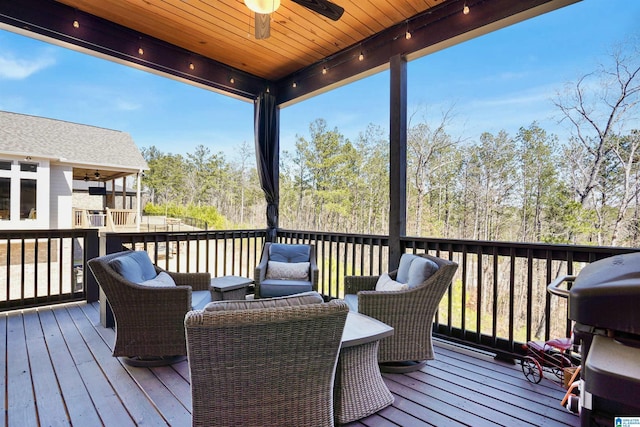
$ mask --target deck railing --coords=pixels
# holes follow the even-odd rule
[[[505,356],[517,356],[521,351],[521,344],[532,339],[546,340],[552,337],[570,335],[571,325],[567,318],[567,301],[547,294],[546,285],[561,274],[577,274],[588,263],[609,256],[637,251],[631,248],[493,242],[403,237],[401,243],[403,252],[420,253],[425,252],[455,261],[459,267],[451,287],[443,299],[434,323],[434,331],[437,335],[494,351]],[[97,293],[85,266],[86,260],[98,255],[97,230],[0,231],[0,310],[4,310],[85,298],[96,298]],[[127,249],[146,250],[154,263],[168,270],[189,272],[208,271],[214,276],[235,275],[252,278],[266,237],[266,230],[211,230],[195,231],[140,233],[107,233],[105,240],[107,253]],[[319,270],[319,292],[334,297],[343,297],[343,280],[346,275],[377,275],[388,270],[389,241],[387,236],[278,230],[278,242],[315,244]]]
[[[266,235],[266,230],[211,230],[207,231],[151,232],[139,233],[107,233],[106,238],[106,252],[111,253],[127,249],[146,250],[155,264],[167,270],[179,272],[198,272],[203,271],[210,272],[213,277],[228,275],[244,276],[253,278],[253,272],[259,260]]]
[[[570,336],[572,323],[567,319],[568,301],[547,293],[547,285],[559,275],[575,275],[588,263],[613,255],[638,251],[633,248],[517,243],[404,237],[401,241],[401,252],[426,253],[455,261],[459,267],[451,287],[442,301],[434,323],[434,332],[439,336],[496,352],[501,356],[512,358],[522,354],[522,344],[530,340],[547,340],[552,337]],[[387,236],[379,236],[280,230],[277,235],[280,242],[315,244],[320,275],[320,291],[335,297],[343,297],[343,276],[348,275],[377,275],[387,271],[389,255]]]
[[[96,301],[98,297],[98,288],[92,276],[85,274],[85,261],[98,255],[98,230],[74,230],[20,230],[0,232],[0,311],[79,300]]]
[[[105,228],[109,231],[126,230],[135,230],[137,226],[137,211],[129,209],[114,209],[106,208],[105,211],[98,211],[79,208],[73,208],[73,228]]]

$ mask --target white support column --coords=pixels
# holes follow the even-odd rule
[[[141,219],[141,179],[142,171],[139,171],[136,175],[136,212],[137,210],[136,219],[136,229],[139,233],[140,229]]]

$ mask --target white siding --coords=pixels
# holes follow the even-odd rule
[[[50,224],[51,228],[64,229],[72,228],[73,224],[72,199],[72,166],[52,165],[50,175],[51,179],[50,184],[50,216],[51,220]]]

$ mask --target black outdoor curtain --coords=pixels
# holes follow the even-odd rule
[[[279,110],[273,95],[265,92],[259,95],[254,104],[255,146],[258,174],[267,204],[266,212],[267,226],[267,241],[275,242],[278,223],[279,189]]]

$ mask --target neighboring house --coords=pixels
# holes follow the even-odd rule
[[[129,208],[136,212],[136,223],[140,217],[140,176],[148,166],[130,135],[124,132],[29,115],[0,111],[0,230],[19,229],[66,229],[74,227],[74,209],[89,209],[98,211],[107,208]],[[126,177],[138,184],[134,196],[127,190]],[[73,189],[77,187],[83,187],[76,196]],[[117,190],[119,186],[122,198],[119,202]],[[92,196],[88,199],[81,193],[87,193]],[[120,180],[120,185],[115,185],[115,180]]]

